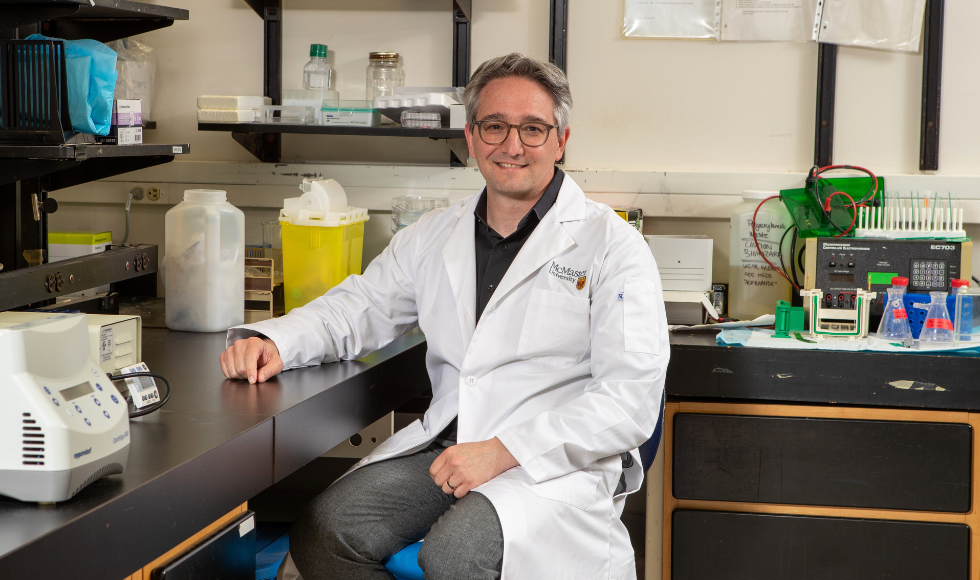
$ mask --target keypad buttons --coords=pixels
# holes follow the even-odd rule
[[[51,393],[47,386],[42,386],[43,389],[46,394],[51,395]]]
[[[97,390],[102,391],[103,389],[103,387],[98,383],[95,384]]]
[[[101,406],[101,402],[96,398],[93,398],[94,403],[98,406]]]
[[[84,421],[87,426],[91,426],[91,423],[89,419],[88,418],[84,418]]]
[[[81,414],[82,413],[84,412],[82,410],[77,404],[74,406],[76,411]]]
[[[106,410],[103,410],[103,415],[106,417],[104,418],[110,419],[110,416]]]
[[[60,404],[56,398],[52,397],[52,401],[55,405],[56,406],[60,406]]]
[[[114,395],[110,395],[110,399],[111,399],[113,403],[118,404],[119,402],[116,396]]]

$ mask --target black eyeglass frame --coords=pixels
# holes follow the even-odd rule
[[[552,128],[557,130],[558,126],[534,121],[518,124],[510,124],[494,119],[485,119],[483,120],[474,122],[473,125],[477,126],[479,136],[484,143],[491,145],[500,145],[506,141],[512,128],[518,128],[518,137],[522,144],[528,147],[540,147],[548,142]],[[538,125],[548,127],[545,139],[541,144],[533,145],[527,143],[522,139],[520,128],[526,125]],[[489,142],[482,134],[482,125],[489,122],[499,123],[507,126],[507,131],[502,140],[496,143]]]

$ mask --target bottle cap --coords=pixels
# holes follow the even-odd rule
[[[399,54],[394,52],[369,52],[369,60],[373,61],[380,60],[396,60],[399,58]]]
[[[906,277],[894,277],[890,280],[893,286],[908,286],[910,280]]]
[[[315,57],[326,58],[328,49],[327,45],[321,44],[311,44],[310,51],[310,56]]]
[[[968,287],[969,285],[969,281],[967,280],[959,279],[955,279],[951,281],[951,285],[953,288],[962,287]]]

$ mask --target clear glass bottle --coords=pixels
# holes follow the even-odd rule
[[[901,340],[913,337],[904,303],[904,297],[908,284],[908,278],[902,277],[893,277],[891,281],[892,285],[887,291],[887,296],[883,315],[877,333],[877,337],[886,340]]]
[[[924,324],[919,337],[920,342],[939,343],[953,343],[953,325],[948,312],[946,300],[947,292],[930,292],[931,299]]]
[[[319,44],[311,44],[310,51],[310,61],[304,66],[303,77],[303,88],[310,90],[327,90],[332,88],[332,70],[327,61],[327,45]]]
[[[394,94],[394,88],[404,86],[404,73],[401,66],[398,53],[390,52],[370,52],[369,57],[369,64],[366,71],[366,100],[372,100],[376,97]]]

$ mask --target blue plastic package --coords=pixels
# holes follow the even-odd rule
[[[98,135],[108,135],[110,127],[113,98],[117,76],[115,65],[117,56],[115,52],[102,43],[94,40],[84,39],[80,40],[63,40],[65,46],[68,101],[72,127],[75,131]],[[26,40],[61,40],[33,33]]]

